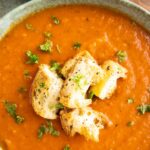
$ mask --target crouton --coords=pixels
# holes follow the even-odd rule
[[[76,63],[67,76],[67,77],[64,83],[62,90],[61,89],[60,102],[65,106],[71,108],[78,108],[87,106],[92,103],[91,99],[85,99],[86,93],[90,86],[90,85],[94,85],[96,82],[98,77],[99,78],[100,78],[101,70],[102,70],[98,65],[91,55],[86,51],[82,51],[82,57],[78,58],[77,62]],[[77,57],[76,55],[75,59]],[[66,72],[68,72],[67,70]],[[96,77],[97,75],[97,78]]]
[[[75,57],[68,60],[64,65],[61,71],[62,74],[66,79],[68,75],[71,71],[73,67],[74,69],[75,64],[77,63],[80,58],[81,60],[81,57],[85,55],[86,51],[82,51],[78,53]]]
[[[86,139],[88,140],[88,139],[92,140],[96,142],[100,141],[99,140],[100,129],[103,129],[106,124],[108,125],[112,125],[112,123],[108,118],[107,116],[102,113],[96,111],[89,107],[83,107],[85,108],[81,108],[72,110],[64,110],[60,112],[60,118],[62,126],[67,135],[72,136],[73,136],[77,133],[79,133],[81,135],[85,136]]]
[[[67,78],[69,74],[75,66],[78,61],[79,61],[84,57],[86,57],[94,61],[92,62],[96,64],[94,65],[97,65],[97,72],[95,72],[95,77],[93,77],[93,84],[97,83],[99,79],[103,76],[103,71],[100,66],[98,66],[96,61],[94,59],[90,54],[88,51],[82,51],[78,53],[75,57],[68,60],[64,65],[61,71],[62,75],[66,78]]]
[[[39,66],[39,69],[32,84],[31,91],[31,93],[32,105],[35,112],[42,117],[48,119],[56,119],[57,115],[57,113],[58,109],[55,107],[57,103],[58,105],[58,98],[60,93],[60,89],[61,89],[63,84],[63,80],[57,76],[56,72],[50,70],[48,65],[45,65],[43,64]]]
[[[117,79],[122,78],[126,78],[126,76],[127,70],[123,67],[117,63],[113,61],[109,60],[105,62],[104,63],[102,66],[102,70],[103,68],[104,72],[103,76],[96,85],[92,86],[91,91],[98,97],[103,100],[103,99],[110,98],[114,92],[117,86]]]

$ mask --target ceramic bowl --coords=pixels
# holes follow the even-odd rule
[[[150,32],[150,12],[132,2],[127,0],[33,0],[31,1],[26,3],[18,7],[7,14],[2,18],[0,20],[0,39],[2,39],[12,27],[31,14],[35,13],[39,11],[50,7],[54,7],[60,5],[79,4],[90,4],[108,8],[126,15],[130,18],[136,22],[144,28],[149,32]]]

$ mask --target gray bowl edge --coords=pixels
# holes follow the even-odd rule
[[[49,8],[50,7],[54,7],[59,5],[78,4],[88,4],[97,5],[118,11],[126,15],[130,18],[136,22],[144,28],[149,32],[150,32],[150,12],[139,6],[134,3],[127,0],[84,0],[33,0],[31,1],[26,3],[18,7],[11,11],[3,17],[0,20],[0,40],[18,23],[20,22],[28,16],[43,9]]]

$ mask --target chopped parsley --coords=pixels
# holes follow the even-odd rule
[[[22,86],[22,88],[21,86],[18,90],[19,93],[23,93],[27,92],[27,88]]]
[[[32,79],[32,76],[31,76],[29,71],[27,70],[25,70],[24,73],[23,73],[25,78],[28,79]]]
[[[7,102],[9,101],[4,101],[4,106],[6,110],[9,114],[15,121],[17,124],[20,124],[24,122],[24,117],[21,116],[16,113],[17,105],[13,103]]]
[[[120,62],[120,63],[125,61],[127,57],[127,53],[125,51],[121,50],[119,50],[116,54],[117,57],[119,62]]]
[[[44,32],[44,36],[47,38],[51,38],[52,37],[52,33],[48,32]]]
[[[64,109],[64,108],[63,104],[59,103],[58,103],[54,105],[52,105],[48,108],[53,109],[58,109],[56,110]]]
[[[46,83],[43,82],[39,83],[39,85],[42,89],[43,88],[45,87],[45,84]]]
[[[47,134],[47,127],[45,125],[41,125],[38,130],[38,138],[41,139],[46,132]]]
[[[33,31],[34,29],[32,24],[26,23],[25,26],[27,30],[29,30]]]
[[[39,127],[38,132],[38,138],[41,139],[44,135],[45,134],[51,134],[53,136],[59,136],[60,135],[59,131],[56,130],[53,126],[52,122],[51,121],[47,121],[46,124],[43,124]]]
[[[64,107],[64,105],[60,103],[57,103],[55,106],[55,108],[59,110],[59,109],[63,109]]]
[[[61,66],[57,61],[51,61],[50,64],[50,70],[53,71],[60,71],[62,67]]]
[[[88,98],[91,99],[93,99],[94,95],[93,91],[90,91],[88,94]]]
[[[40,45],[40,50],[44,52],[51,52],[52,50],[53,42],[49,40],[45,40],[47,41],[45,42],[44,43]]]
[[[29,49],[26,53],[27,58],[28,56],[28,61],[25,63],[30,64],[37,64],[39,60],[39,57],[35,54],[33,54]]]
[[[81,47],[81,43],[77,42],[76,41],[73,45],[73,49],[77,50]]]
[[[64,146],[66,147],[63,148],[63,150],[70,150],[70,146],[68,144]]]
[[[137,108],[138,112],[142,114],[145,114],[146,112],[150,112],[150,104],[141,104],[143,105],[139,105]]]
[[[134,103],[134,99],[132,98],[128,98],[128,104],[130,104]]]
[[[60,24],[60,20],[55,16],[51,16],[51,18],[54,24],[59,25]]]
[[[134,121],[129,121],[128,123],[127,121],[127,126],[130,127],[134,125],[135,124]]]
[[[76,84],[79,86],[77,87],[81,87],[82,82],[83,78],[83,75],[82,74],[78,74],[73,77],[72,78],[73,81],[77,83]]]
[[[57,52],[60,54],[62,53],[61,50],[60,46],[57,44],[56,47]]]

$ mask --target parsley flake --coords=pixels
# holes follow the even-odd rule
[[[41,139],[46,132],[47,134],[47,127],[45,125],[41,125],[38,130],[38,138]]]
[[[28,56],[28,61],[25,63],[30,64],[37,64],[39,60],[39,57],[35,54],[33,54],[29,49],[26,53],[27,58]]]
[[[83,78],[83,75],[82,74],[78,74],[73,77],[72,78],[73,81],[77,83],[76,84],[79,86],[77,87],[81,87]]]
[[[46,41],[46,42],[40,45],[40,50],[44,52],[51,52],[52,50],[53,42],[49,40]]]
[[[138,112],[142,114],[145,114],[146,112],[150,112],[150,104],[141,104],[143,105],[139,105],[137,108]]]
[[[93,99],[94,95],[93,91],[90,91],[88,94],[88,98],[91,99]]]
[[[46,124],[43,124],[39,127],[38,132],[38,138],[41,139],[44,135],[45,134],[51,134],[53,136],[59,136],[60,135],[59,131],[56,130],[53,126],[52,122],[48,121],[47,120]]]
[[[128,127],[130,127],[134,125],[135,124],[134,121],[129,121],[127,124]]]
[[[20,116],[21,115],[16,115],[16,116],[15,120],[17,124],[20,124],[24,122],[24,117]]]
[[[27,92],[27,88],[22,86],[22,88],[21,86],[18,90],[19,93],[23,93]]]
[[[27,30],[35,31],[34,30],[33,25],[32,24],[26,23],[25,26]]]
[[[50,38],[52,37],[52,33],[48,32],[44,32],[44,36],[49,39]]]
[[[132,98],[128,98],[128,104],[130,104],[134,103],[134,99]]]
[[[77,42],[76,41],[73,45],[73,49],[77,50],[81,47],[81,43]]]
[[[60,103],[57,103],[55,106],[55,108],[59,110],[59,109],[63,109],[64,107],[64,105]]]
[[[24,122],[24,117],[21,116],[16,113],[17,105],[13,103],[7,102],[9,101],[4,101],[4,106],[6,110],[9,114],[15,121],[17,124],[20,124]]]
[[[52,105],[48,108],[53,109],[58,109],[56,110],[64,109],[64,108],[63,104],[59,103],[58,103],[54,105]]]
[[[68,144],[64,146],[66,147],[63,148],[63,150],[70,150],[70,146]]]
[[[117,57],[119,62],[121,63],[125,61],[127,57],[127,53],[125,51],[119,50],[116,54]]]
[[[55,16],[51,16],[51,18],[54,24],[59,25],[60,24],[60,20]]]
[[[32,79],[32,76],[31,76],[29,71],[27,70],[25,70],[24,73],[23,73],[25,78],[28,79]]]
[[[62,67],[61,66],[57,61],[51,61],[50,64],[50,70],[53,71],[60,71]]]
[[[45,86],[45,83],[43,82],[42,82],[38,85],[42,88],[46,87]]]

